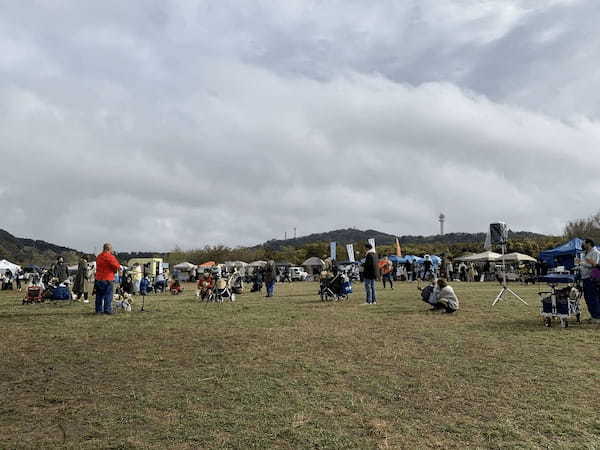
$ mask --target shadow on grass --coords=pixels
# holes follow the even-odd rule
[[[57,316],[73,317],[74,316],[81,316],[83,317],[88,316],[90,317],[95,316],[95,312],[89,311],[65,311],[61,308],[59,309],[55,309],[39,310],[36,312],[31,311],[19,313],[20,312],[6,313],[0,313],[0,320],[5,319],[11,319],[25,317]]]
[[[494,331],[511,332],[530,333],[551,332],[552,328],[567,332],[574,331],[582,331],[586,329],[592,329],[592,327],[582,323],[578,323],[573,319],[569,321],[567,328],[561,328],[559,320],[553,320],[551,329],[545,327],[541,317],[537,318],[523,319],[509,319],[503,320],[493,319],[478,323],[474,323],[468,326],[470,329],[485,331],[489,332]]]

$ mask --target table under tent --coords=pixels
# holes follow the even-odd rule
[[[178,264],[173,267],[173,277],[179,281],[184,282],[189,281],[194,279],[197,273],[197,266],[189,262],[183,262]]]

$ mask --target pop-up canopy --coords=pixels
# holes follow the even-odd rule
[[[534,258],[528,255],[516,252],[512,253],[505,254],[502,258],[501,256],[498,261],[511,262],[509,263],[518,262],[536,262],[538,261]]]
[[[0,273],[4,273],[9,270],[14,274],[19,270],[21,269],[21,267],[4,259],[0,261]]]
[[[460,262],[490,262],[498,260],[503,255],[490,251],[486,251],[484,252],[455,258],[455,261]]]
[[[582,251],[583,240],[579,238],[575,238],[551,250],[542,251],[538,258],[550,267],[563,266],[567,269],[571,269],[574,265],[574,260],[577,254]]]
[[[189,262],[183,262],[178,264],[173,267],[174,270],[185,271],[191,271],[196,268],[197,268],[197,266]]]

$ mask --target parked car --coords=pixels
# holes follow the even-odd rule
[[[308,278],[308,273],[301,267],[297,266],[293,266],[289,268],[289,272],[290,278],[293,281],[304,281]]]

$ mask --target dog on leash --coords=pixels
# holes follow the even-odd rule
[[[132,298],[131,294],[127,293],[116,293],[113,298],[114,306],[113,304],[115,310],[120,310],[123,312],[132,312]]]
[[[131,312],[132,310],[132,304],[130,303],[126,300],[120,300],[113,303],[113,309],[118,310],[116,311],[120,310],[123,312]]]

